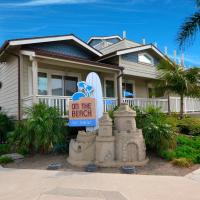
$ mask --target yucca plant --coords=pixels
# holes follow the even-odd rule
[[[63,135],[64,127],[64,120],[61,118],[59,113],[57,109],[52,107],[48,107],[48,106],[42,103],[38,104],[34,104],[32,108],[27,108],[25,112],[27,117],[27,120],[18,123],[16,127],[15,132],[12,137],[12,142],[14,142],[15,143],[17,147],[23,147],[28,149],[31,153],[35,152],[46,153],[53,149],[53,147],[57,144],[58,144],[64,140],[64,133]]]

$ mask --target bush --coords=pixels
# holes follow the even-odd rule
[[[10,163],[14,161],[13,159],[7,156],[1,156],[0,159],[0,164],[6,164]]]
[[[4,113],[0,112],[0,143],[5,143],[7,139],[7,136],[8,132],[12,131],[14,127],[14,123],[12,118],[10,118]]]
[[[200,137],[188,137],[183,135],[179,135],[178,137],[177,135],[177,145],[176,149],[172,150],[168,150],[160,151],[160,156],[165,159],[168,160],[172,160],[176,159],[183,158],[190,160],[191,162],[195,164],[196,163],[200,163]]]
[[[20,122],[17,123],[16,128],[10,139],[10,143],[15,145],[16,149],[19,151],[29,152],[31,153],[38,152],[43,153],[47,153],[51,151],[55,145],[62,143],[63,143],[64,137],[64,127],[65,123],[63,119],[61,118],[59,113],[56,108],[50,107],[44,104],[40,103],[33,106],[33,107],[26,110],[27,120]]]
[[[144,110],[140,109],[140,108],[136,106],[131,108],[136,111],[136,124],[138,129],[142,129],[146,145],[148,150],[153,150],[158,152],[161,150],[167,149],[176,145],[175,135],[172,126],[167,123],[166,119],[166,115],[161,112],[159,107],[157,108],[150,106]],[[117,110],[119,108],[117,106],[114,110],[110,111],[109,112],[109,116],[113,119],[114,119],[113,114],[113,112]]]
[[[181,133],[189,135],[200,135],[200,119],[196,118],[185,118],[181,120],[180,119],[177,125],[178,128],[180,132]]]
[[[184,167],[188,168],[192,166],[193,165],[192,161],[186,158],[180,158],[178,159],[174,159],[171,163],[176,166],[180,167]]]
[[[10,152],[10,146],[7,144],[0,144],[0,155],[6,154]]]
[[[149,107],[145,110],[145,112],[144,113],[138,109],[135,111],[137,112],[136,123],[138,128],[142,128],[145,141],[148,150],[153,150],[157,152],[158,152],[165,149],[172,148],[176,145],[175,135],[172,126],[168,125],[166,121],[166,115],[161,112],[159,108]]]

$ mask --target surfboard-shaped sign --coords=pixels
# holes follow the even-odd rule
[[[102,85],[99,77],[97,73],[93,72],[92,72],[90,73],[89,73],[86,79],[87,86],[88,85],[89,85],[93,88],[93,92],[91,94],[91,98],[97,99],[96,100],[96,126],[94,127],[89,127],[88,126],[87,131],[91,131],[96,130],[99,128],[99,120],[103,115],[104,106],[103,104],[103,100]]]

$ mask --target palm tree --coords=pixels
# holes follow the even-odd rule
[[[180,29],[177,36],[177,40],[180,48],[183,48],[185,46],[186,42],[193,42],[196,36],[196,35],[200,28],[200,0],[195,0],[195,1],[197,7],[197,11],[193,14],[187,18],[186,17],[185,21],[180,28]]]
[[[168,93],[168,97],[170,93],[178,94],[180,97],[180,118],[183,118],[184,112],[184,97],[200,97],[200,68],[195,67],[187,69],[185,69],[180,65],[178,65],[169,61],[164,60],[164,61],[159,62],[161,63],[157,66],[157,69],[159,73],[159,80],[160,80],[156,88]],[[169,104],[170,106],[170,101]]]

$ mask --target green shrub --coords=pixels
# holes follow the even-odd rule
[[[200,119],[196,118],[185,118],[181,120],[180,119],[177,125],[177,128],[178,126],[180,132],[184,134],[193,135],[200,135]]]
[[[145,141],[147,148],[147,149],[156,151],[158,152],[165,149],[172,148],[176,145],[175,135],[172,126],[166,123],[166,115],[161,112],[159,108],[155,108],[151,106],[147,108],[144,112],[140,111],[137,108],[137,115],[136,120],[137,126],[138,128],[142,128]]]
[[[154,107],[150,106],[148,107],[144,110],[139,108],[139,107],[136,106],[131,108],[136,111],[136,124],[138,129],[142,129],[146,145],[148,150],[153,150],[158,152],[165,149],[172,148],[176,146],[176,142],[174,130],[172,126],[168,124],[166,119],[166,115],[161,112],[159,108]],[[117,110],[118,108],[117,106],[114,110],[108,112],[110,116],[113,120],[114,119],[113,112]]]
[[[22,150],[21,151],[33,153],[35,152],[46,153],[52,150],[54,146],[58,144],[63,143],[64,137],[64,127],[65,123],[63,119],[61,118],[59,113],[57,109],[52,107],[48,107],[47,105],[41,103],[35,105],[31,108],[27,109],[26,113],[28,118],[24,121],[20,122],[17,123],[15,130],[11,137],[10,142],[10,143],[15,145],[15,147],[18,151]]]
[[[166,116],[166,123],[170,125],[171,125],[171,126],[174,130],[175,131],[177,132],[178,130],[178,126],[177,128],[178,124],[179,120],[178,120],[177,116],[172,116],[174,115],[170,116]]]
[[[192,166],[193,164],[191,160],[186,158],[177,158],[179,159],[174,159],[171,163],[176,166],[180,167],[184,167],[188,168]]]
[[[165,159],[169,161],[174,160],[172,159],[176,158],[176,152],[173,150],[161,150],[159,153],[160,156]]]
[[[9,144],[0,144],[0,155],[6,154],[10,152],[10,148]]]
[[[12,131],[14,127],[14,123],[12,118],[10,118],[4,113],[0,112],[0,143],[5,143],[7,139],[7,136],[8,132]]]
[[[160,151],[159,153],[161,157],[167,160],[172,160],[182,158],[184,158],[189,160],[193,163],[200,163],[200,137],[189,137],[184,135],[180,135],[176,137],[177,143],[177,147],[173,150],[168,150]]]
[[[1,156],[0,159],[0,164],[6,164],[10,163],[14,161],[13,159],[7,156]]]

